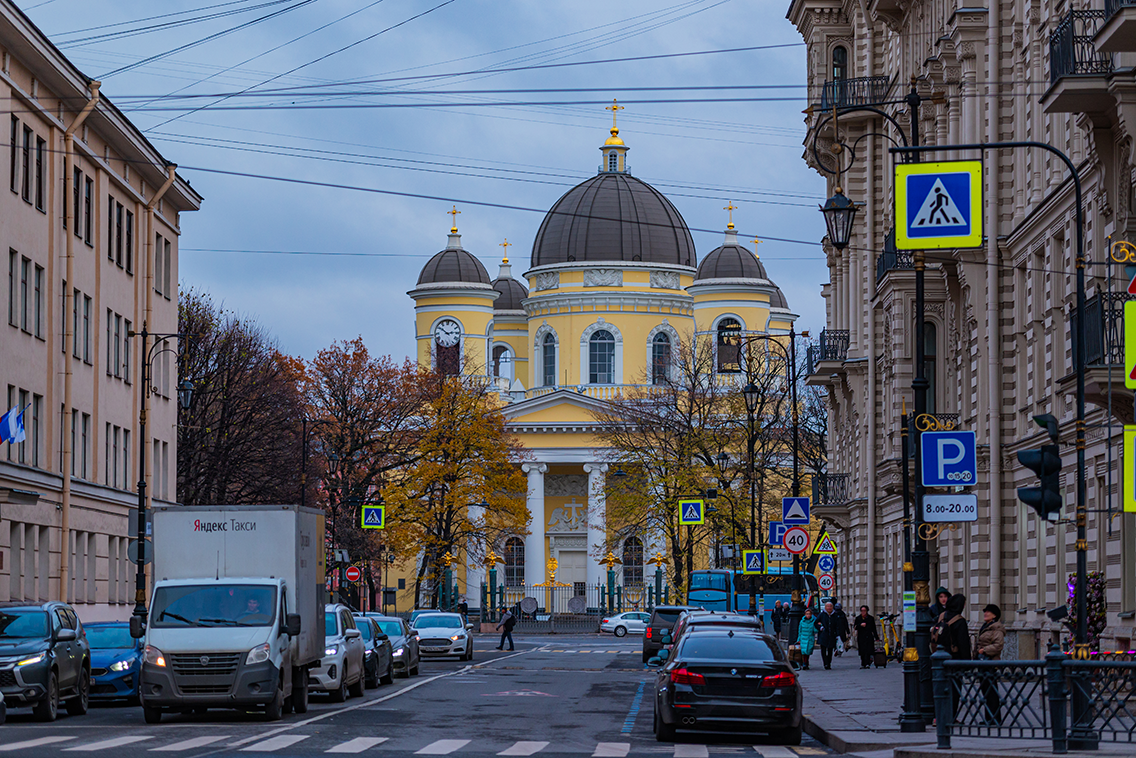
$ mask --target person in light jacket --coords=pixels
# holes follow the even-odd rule
[[[1000,620],[1001,612],[997,605],[989,604],[983,609],[984,621],[977,635],[975,647],[978,660],[1000,660],[1005,638],[1005,628]],[[1000,709],[1000,697],[997,687],[999,676],[995,670],[984,674],[981,685],[986,705],[986,712],[984,716],[984,722],[991,725],[1001,724]]]
[[[809,669],[809,659],[815,647],[817,635],[817,620],[813,615],[812,609],[807,607],[803,617],[799,623],[798,638],[802,660],[802,668],[806,670]]]

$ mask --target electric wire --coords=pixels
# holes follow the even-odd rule
[[[72,39],[60,39],[55,45],[61,49],[71,49],[92,44],[99,44],[162,31],[250,12],[286,3],[293,0],[267,0],[260,4],[206,15],[188,19],[182,19],[148,26],[122,30]],[[121,22],[114,24],[94,28],[107,28],[134,22]],[[235,3],[227,3],[211,7],[221,7]],[[248,0],[239,0],[238,4],[243,4]]]

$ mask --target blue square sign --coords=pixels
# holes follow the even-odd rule
[[[808,525],[810,522],[810,498],[806,497],[785,497],[782,499],[783,511],[782,523],[789,525]]]
[[[922,478],[924,487],[973,486],[977,480],[976,435],[974,431],[950,431],[948,432],[923,432],[920,437]]]
[[[769,522],[769,534],[768,545],[776,547],[781,547],[783,543],[784,532],[790,527],[779,520],[774,522]]]

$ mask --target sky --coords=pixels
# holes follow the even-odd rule
[[[180,278],[182,288],[205,291],[228,309],[262,323],[285,353],[309,359],[332,342],[361,336],[373,354],[413,355],[413,303],[407,295],[427,259],[445,247],[454,203],[463,244],[496,276],[506,238],[515,277],[525,272],[542,215],[566,190],[596,173],[612,115],[604,107],[618,97],[620,135],[630,147],[630,171],[668,196],[690,225],[700,260],[722,242],[730,202],[741,241],[760,237],[759,255],[805,329],[816,335],[825,324],[821,286],[829,279],[822,251],[824,180],[804,164],[805,46],[785,16],[787,0],[265,0],[22,0],[21,7],[84,73],[103,82],[101,93],[121,108],[205,199],[200,211],[182,215]],[[716,100],[720,102],[650,102],[644,100]]]

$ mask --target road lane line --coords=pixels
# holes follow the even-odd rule
[[[765,758],[797,758],[797,754],[788,748],[783,746],[773,746],[764,745],[760,746],[754,746],[755,751],[762,755]]]
[[[674,745],[674,758],[708,758],[709,754],[707,746],[703,744],[683,744],[679,743]]]
[[[327,753],[350,754],[361,753],[377,745],[387,741],[390,738],[382,737],[377,738],[365,737],[359,737],[337,745],[325,751]]]
[[[64,751],[78,751],[87,752],[98,751],[127,745],[151,739],[154,737],[151,736],[125,736],[68,748]]]
[[[212,743],[231,738],[227,735],[215,736],[196,737],[167,745],[149,749],[152,752],[170,752],[183,751],[206,746]]]
[[[248,746],[243,748],[242,751],[255,752],[271,752],[288,747],[309,738],[309,735],[279,735]]]
[[[447,755],[469,744],[470,740],[454,739],[438,740],[424,747],[416,752],[417,755]]]
[[[628,754],[630,750],[630,743],[599,742],[592,754],[593,758],[625,758]]]
[[[6,744],[0,744],[0,752],[7,752],[43,746],[75,739],[73,736],[49,736]]]
[[[496,754],[499,756],[530,756],[538,752],[547,746],[550,743],[546,741],[519,741],[509,748]]]

